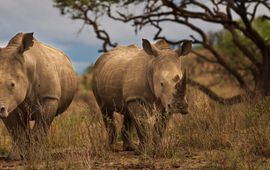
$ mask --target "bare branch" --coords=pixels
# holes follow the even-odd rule
[[[255,66],[259,68],[261,66],[261,62],[260,61],[256,61],[258,60],[254,57],[254,55],[246,46],[241,43],[243,42],[241,42],[239,37],[235,30],[230,27],[229,29],[228,27],[228,29],[232,35],[233,42],[235,43],[235,44],[247,57]]]
[[[190,85],[196,88],[197,88],[208,96],[215,101],[217,101],[219,103],[226,105],[231,105],[239,103],[247,99],[248,97],[248,95],[238,95],[233,97],[227,98],[225,98],[221,97],[213,91],[207,87],[193,80],[189,79],[188,78],[187,83]]]
[[[243,33],[244,33],[246,37],[247,37],[260,49],[262,54],[264,53],[265,47],[266,42],[264,40],[256,30],[254,30],[250,21],[247,17],[248,14],[246,6],[246,1],[242,1],[238,3],[240,4],[233,5],[232,2],[230,4],[232,5],[230,5],[234,11],[235,12],[240,16],[246,28],[243,28],[237,24],[235,25],[237,29],[238,29]],[[262,55],[263,57],[265,56],[263,55]]]
[[[97,4],[94,3],[87,6],[81,3],[75,3],[73,7],[76,12],[72,13],[72,19],[76,20],[80,20],[84,21],[82,28],[78,31],[81,32],[85,24],[90,25],[93,29],[95,33],[97,38],[103,41],[102,49],[99,50],[99,52],[104,52],[108,51],[108,48],[111,47],[116,47],[117,45],[117,43],[113,43],[110,38],[109,34],[106,31],[106,30],[100,28],[100,27],[98,24],[97,20],[101,15],[102,14],[95,13],[93,10],[93,9]],[[88,13],[94,14],[95,17],[93,18],[89,17]],[[100,4],[104,7],[107,7],[103,4]]]
[[[216,64],[219,63],[215,60],[210,59],[204,55],[199,53],[194,50],[192,50],[192,54],[193,53],[199,57],[210,63],[214,63]]]
[[[246,84],[244,80],[239,73],[228,64],[227,64],[220,54],[216,51],[214,47],[209,44],[205,42],[200,41],[193,36],[192,35],[193,40],[197,43],[204,45],[202,46],[204,47],[211,52],[216,59],[219,64],[226,69],[229,73],[235,77],[239,84],[241,88],[246,89],[244,90],[250,91]]]
[[[257,2],[254,8],[252,14],[251,12],[251,17],[250,22],[252,23],[253,22],[257,12],[258,6],[262,3],[258,2]]]
[[[265,15],[262,16],[263,18],[264,19],[270,20],[270,16]]]
[[[79,4],[76,8],[77,12],[73,13],[74,19],[80,19],[92,27],[96,34],[97,38],[103,41],[103,51],[107,51],[109,47],[114,47],[118,44],[112,42],[109,35],[97,22],[99,17],[105,14],[111,19],[125,23],[130,22],[134,28],[136,33],[145,27],[150,25],[155,28],[154,40],[163,39],[172,45],[178,45],[183,41],[178,39],[170,39],[162,34],[165,28],[163,24],[167,22],[186,26],[193,32],[190,37],[193,39],[193,43],[202,45],[206,49],[212,54],[211,58],[203,55],[195,51],[192,52],[205,61],[214,64],[219,64],[221,69],[225,71],[238,82],[240,88],[242,88],[246,94],[252,94],[250,79],[252,75],[256,86],[261,77],[269,75],[269,67],[265,67],[266,60],[270,64],[270,45],[260,33],[255,28],[252,23],[257,16],[260,4],[270,11],[270,5],[269,0],[209,0],[210,5],[206,4],[206,1],[196,0],[183,0],[179,1],[171,0],[149,0],[145,1],[141,0],[135,1],[128,0],[114,1],[101,1],[92,1],[85,5]],[[222,26],[230,32],[232,36],[233,43],[244,55],[243,57],[249,60],[247,65],[236,63],[232,60],[228,60],[225,55],[220,52],[216,47],[214,43],[209,42],[208,35],[204,30],[193,22],[195,20],[205,21],[204,22],[217,24]],[[190,79],[190,84],[206,93],[213,99],[221,103],[226,104],[236,103],[242,101],[243,94],[227,99],[220,97],[210,89]],[[141,13],[131,13],[126,9],[124,13],[121,7],[128,9],[130,4],[140,5],[144,6]],[[253,43],[251,48],[246,46],[242,39],[242,35]],[[112,4],[118,4],[116,13],[112,11]],[[270,15],[264,15],[263,19],[270,20]],[[234,18],[232,13],[239,16]],[[258,50],[261,53],[255,55]],[[194,33],[199,35],[195,37]],[[91,15],[87,15],[88,11]],[[95,16],[93,20],[93,15]]]

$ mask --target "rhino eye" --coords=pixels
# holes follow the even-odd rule
[[[160,84],[163,88],[164,84],[162,81]]]
[[[179,75],[176,75],[173,79],[174,82],[176,82],[180,80],[180,79]]]

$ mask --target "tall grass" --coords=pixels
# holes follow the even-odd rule
[[[231,169],[253,169],[270,168],[267,162],[270,156],[270,99],[266,98],[258,100],[248,101],[232,106],[224,106],[216,103],[210,100],[204,95],[198,91],[190,88],[189,95],[190,114],[186,115],[174,115],[172,116],[162,141],[157,148],[152,138],[147,142],[145,150],[138,156],[131,152],[130,154],[140,159],[155,162],[156,159],[161,160],[170,160],[165,163],[167,167],[173,167],[180,162],[189,162],[186,160],[193,160],[189,164],[195,165],[199,168],[214,169],[218,168]],[[97,161],[120,161],[114,159],[112,155],[118,154],[110,151],[107,145],[107,136],[103,121],[90,92],[82,92],[75,100],[69,109],[63,114],[55,118],[51,127],[45,146],[44,154],[48,155],[42,165],[49,169],[65,167],[81,169],[95,167]],[[11,140],[3,124],[0,124],[1,128],[0,153],[2,156],[6,156],[11,146]],[[153,135],[153,121],[147,130],[149,136]],[[121,124],[122,120],[118,120],[116,124]],[[135,143],[139,139],[132,137]],[[149,117],[152,122],[154,117]],[[121,125],[118,125],[118,129],[121,129]],[[121,140],[120,134],[118,139]],[[120,115],[117,119],[121,119]]]
[[[251,169],[270,168],[270,164],[264,161],[270,157],[270,99],[266,98],[262,98],[255,100],[248,101],[232,106],[227,106],[221,105],[210,100],[204,95],[198,91],[190,91],[190,114],[186,115],[173,115],[161,144],[157,148],[154,141],[149,140],[146,146],[149,147],[141,154],[145,157],[154,159],[163,158],[174,160],[179,159],[184,159],[195,154],[200,154],[198,158],[207,162],[204,166],[208,168]],[[153,129],[149,128],[147,131],[150,133]]]
[[[233,106],[226,106],[220,105],[211,101],[198,91],[195,91],[193,95],[192,103],[190,103],[190,114],[183,116],[177,115],[171,120],[171,124],[164,141],[169,140],[169,143],[164,142],[168,147],[166,151],[167,152],[174,156],[178,156],[177,151],[183,149],[190,153],[198,151],[207,153],[203,156],[209,161],[209,165],[214,163],[224,168],[238,169],[247,168],[270,167],[266,162],[262,163],[264,159],[268,159],[270,155],[270,99],[265,98],[258,100],[249,101]]]

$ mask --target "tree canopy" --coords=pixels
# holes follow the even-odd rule
[[[195,51],[192,52],[205,61],[213,64],[217,64],[224,69],[243,91],[243,93],[230,98],[221,97],[206,85],[195,81],[189,78],[189,84],[199,89],[218,102],[225,104],[233,104],[242,101],[242,99],[255,94],[266,95],[270,95],[270,44],[269,40],[270,30],[270,2],[267,0],[145,0],[74,0],[54,0],[56,8],[59,8],[62,14],[71,16],[75,20],[82,20],[86,25],[90,25],[93,29],[98,39],[103,41],[102,51],[107,51],[110,47],[114,47],[118,44],[113,42],[106,30],[102,28],[99,18],[104,17],[108,17],[113,20],[125,23],[131,23],[136,33],[148,26],[152,26],[156,31],[154,36],[154,40],[163,39],[172,45],[179,45],[184,40],[174,39],[170,39],[162,34],[166,28],[166,23],[172,23],[185,26],[191,29],[190,38],[194,43],[201,46],[210,52],[211,56],[206,56]],[[194,20],[221,25],[225,29],[217,33],[214,33],[214,38],[196,24]],[[131,13],[129,9],[137,7],[136,13]],[[264,13],[260,12],[263,9]]]

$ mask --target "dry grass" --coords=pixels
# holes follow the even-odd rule
[[[172,148],[182,148],[191,153],[195,151],[205,152],[205,159],[212,163],[209,166],[234,169],[254,169],[266,167],[269,168],[268,159],[270,155],[270,110],[269,99],[264,99],[259,102],[254,101],[250,102],[246,102],[231,107],[227,107],[220,105],[208,100],[204,95],[197,91],[193,91],[195,97],[193,99],[191,105],[191,114],[185,116],[177,117],[172,120],[172,124],[167,133],[168,137],[173,139],[174,143],[170,141],[170,146],[173,144]]]
[[[174,168],[225,169],[270,169],[270,143],[270,99],[264,98],[242,103],[231,107],[220,105],[212,101],[195,89],[189,89],[190,110],[190,114],[186,115],[174,115],[170,122],[160,147],[155,148],[152,140],[148,142],[147,149],[142,155],[136,155],[132,152],[110,152],[106,143],[106,135],[101,115],[98,110],[91,91],[86,90],[81,87],[78,95],[68,111],[55,119],[50,130],[44,153],[47,155],[44,162],[39,164],[28,162],[28,167],[42,167],[46,169],[65,168],[81,169],[97,167],[102,168],[110,167],[114,169],[121,168]],[[3,124],[0,124],[1,139],[0,142],[0,155],[6,156],[11,146],[11,140]]]

